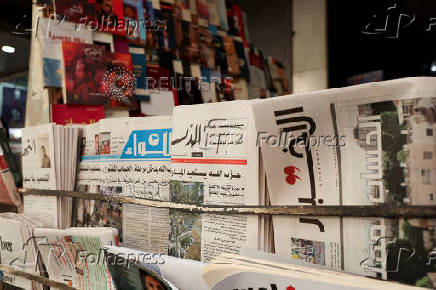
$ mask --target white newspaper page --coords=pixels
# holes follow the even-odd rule
[[[23,128],[22,147],[22,158],[23,186],[24,188],[45,189],[49,189],[53,190],[56,189],[56,178],[54,143],[53,131],[54,123],[35,127],[29,127]]]
[[[80,289],[114,289],[113,283],[107,267],[104,261],[104,256],[102,247],[106,245],[107,235],[114,236],[111,228],[100,229],[91,229],[88,233],[83,233],[84,229],[57,230],[43,229],[34,229],[34,234],[47,271],[50,279],[65,283],[73,287]]]
[[[174,126],[172,146],[172,157],[171,161],[172,171],[170,185],[170,198],[171,202],[217,205],[258,205],[259,201],[258,190],[258,150],[255,145],[255,131],[251,108],[244,102],[229,102],[225,103],[175,107],[173,114],[173,122]],[[258,217],[252,216],[238,216],[186,213],[175,211],[170,211],[170,222],[171,226],[169,254],[179,257],[207,261],[224,252],[237,253],[243,248],[258,248]]]
[[[19,267],[24,271],[35,272],[36,267],[35,262],[37,261],[29,261],[30,257],[26,256],[26,250],[24,246],[24,238],[22,234],[21,222],[10,219],[0,218],[0,264],[9,265]],[[32,290],[32,283],[30,280],[4,272],[3,273],[2,280],[8,284],[28,290]]]
[[[100,133],[99,137],[100,141],[100,150],[99,157],[103,178],[101,182],[104,187],[101,191],[106,194],[119,194],[139,198],[158,200],[168,200],[169,196],[170,157],[171,127],[171,117],[167,116],[160,117],[128,118],[105,120],[101,122]]]
[[[436,169],[434,160],[436,139],[434,135],[436,120],[436,80],[432,78],[409,78],[398,80],[323,91],[300,95],[294,95],[252,102],[258,133],[258,143],[262,149],[272,204],[321,206],[326,205],[368,205],[383,204],[436,205],[434,198],[434,189]],[[401,269],[389,268],[394,264],[388,255],[387,244],[396,249],[396,241],[405,238],[411,244],[417,237],[411,234],[423,225],[432,228],[433,221],[422,219],[415,222],[383,219],[362,219],[274,217],[275,248],[277,253],[290,256],[292,247],[302,250],[293,259],[384,279],[395,276]],[[431,243],[423,243],[422,253],[431,253]]]
[[[80,142],[80,158],[78,166],[77,176],[76,189],[81,192],[94,193],[99,193],[100,189],[101,182],[100,163],[98,159],[99,153],[99,136],[100,132],[99,127],[99,123],[92,124],[83,126],[82,132],[82,136]]]

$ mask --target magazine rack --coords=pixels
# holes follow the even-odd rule
[[[318,216],[357,217],[412,218],[436,218],[436,208],[429,206],[404,206],[386,205],[364,206],[243,206],[228,206],[185,204],[162,201],[150,200],[119,196],[56,190],[21,189],[18,191],[24,195],[57,196],[93,200],[108,201],[133,204],[158,208],[168,208],[187,212],[225,214],[263,215]],[[50,112],[50,105],[55,103],[61,94],[59,89],[44,88],[42,57],[42,49],[37,37],[38,28],[32,30],[28,89],[26,119],[26,126],[32,126],[49,123],[51,119]],[[53,288],[62,289],[76,289],[65,284],[6,265],[0,264],[0,278],[2,275],[2,271],[34,281]],[[32,12],[32,23],[38,23],[38,19],[51,11],[46,11],[46,6],[33,5]],[[0,212],[12,210],[8,207],[0,204]]]

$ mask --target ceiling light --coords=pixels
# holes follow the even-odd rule
[[[433,64],[430,69],[432,72],[436,72],[436,64]]]
[[[15,52],[15,48],[10,46],[5,45],[1,47],[2,51],[8,53],[13,53]]]

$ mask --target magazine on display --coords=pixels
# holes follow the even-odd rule
[[[431,78],[408,78],[404,79],[310,93],[253,102],[253,110],[258,131],[258,139],[263,155],[271,204],[312,206],[331,205],[434,205],[433,190],[435,169],[433,156],[436,140],[433,133],[436,122],[436,82]],[[273,217],[276,253],[288,256],[294,261],[320,265],[357,274],[395,280],[396,272],[392,270],[393,249],[404,243],[421,251],[423,257],[413,262],[425,264],[432,247],[433,237],[427,238],[434,230],[434,219],[409,220],[405,219],[317,217],[278,217]],[[420,268],[409,281],[413,283],[424,276],[427,270]],[[419,246],[414,243],[416,239],[425,240]]]
[[[126,289],[148,289],[143,285],[149,283],[159,289],[173,290],[178,289],[193,289],[204,290],[209,289],[201,277],[205,264],[197,261],[187,260],[150,252],[143,252],[121,247],[105,246],[105,251],[107,264],[113,278],[115,284],[119,290]]]
[[[63,51],[62,65],[64,73],[62,79],[62,84],[64,104],[76,104],[99,105],[107,103],[107,97],[102,86],[101,81],[94,80],[103,80],[107,67],[107,53],[104,46],[81,43],[77,43],[62,41],[62,53]]]

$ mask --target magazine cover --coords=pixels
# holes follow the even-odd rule
[[[209,24],[209,25],[213,25],[219,27],[221,24],[220,17],[218,9],[219,9],[218,4],[219,6],[219,0],[208,0],[209,20],[208,18]]]
[[[222,37],[223,41],[224,49],[226,53],[227,57],[227,61],[229,72],[231,75],[235,76],[239,76],[240,74],[240,62],[236,52],[235,43],[234,45],[233,37],[229,36],[224,36]]]
[[[205,264],[200,262],[185,259],[181,259],[165,255],[149,252],[138,251],[126,248],[119,247],[105,246],[105,255],[107,263],[113,277],[117,289],[188,289],[205,290],[209,289],[201,277]]]
[[[217,6],[218,8],[218,12],[220,20],[220,25],[221,29],[228,31],[229,29],[227,17],[227,11],[226,4],[226,0],[218,0]]]
[[[203,27],[199,27],[198,32],[199,36],[200,56],[200,62],[201,66],[210,69],[215,69],[215,50],[213,44],[213,38],[212,34],[208,29]]]
[[[145,52],[144,48],[134,47],[129,47],[129,52],[131,55],[133,67],[133,73],[135,76],[135,94],[137,100],[144,100],[146,93],[147,95],[146,87],[147,89],[146,79],[147,75],[146,68],[146,61]]]
[[[240,77],[246,79],[244,80],[250,81],[250,76],[249,72],[248,63],[245,52],[245,50],[243,42],[236,39],[234,39],[234,43],[236,51],[236,54],[238,58],[239,64]]]
[[[55,10],[57,15],[59,19],[62,19],[76,23],[83,23],[83,20],[92,21],[96,20],[97,16],[96,9],[95,0],[76,0],[72,1],[68,0],[55,0],[54,2],[55,6]]]
[[[223,37],[222,37],[218,35],[213,35],[213,39],[212,39],[215,50],[215,63],[218,69],[220,70],[221,74],[225,74],[229,72],[229,71],[226,52],[224,46]]]
[[[200,59],[199,41],[198,26],[185,21],[175,20],[175,32],[178,50],[181,59],[191,62],[198,63]]]
[[[93,38],[92,31],[84,29],[79,29],[74,22],[68,21],[64,21],[60,22],[49,18],[40,18],[39,25],[40,30],[37,36],[41,43],[43,57],[44,77],[44,85],[51,87],[62,87],[62,63],[63,55],[61,45],[60,45],[62,41],[76,42],[92,44],[93,42]]]
[[[90,105],[105,104],[108,100],[104,92],[102,85],[103,78],[106,72],[106,49],[102,46],[89,44],[66,42],[62,42],[64,69],[65,73],[63,82],[64,100],[64,104],[75,104]]]
[[[2,97],[3,95],[1,117],[4,128],[20,128],[24,127],[24,123],[26,108],[26,98],[27,90],[22,88],[2,86]]]
[[[207,0],[197,0],[196,3],[197,8],[198,24],[201,26],[207,27],[209,23],[209,1]]]
[[[52,121],[58,125],[75,124],[91,124],[97,122],[105,117],[105,113],[104,106],[95,106],[89,105],[85,106],[75,105],[73,106],[57,104],[53,104],[51,112],[52,114]]]
[[[124,16],[125,22],[127,29],[127,37],[131,43],[136,44],[145,44],[146,38],[145,24],[143,8],[142,4],[142,0],[123,0]]]
[[[113,33],[113,34],[121,36],[125,36],[126,34],[124,18],[123,0],[95,0],[96,12],[100,31]]]

